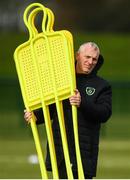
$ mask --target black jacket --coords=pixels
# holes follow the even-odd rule
[[[92,176],[96,176],[97,160],[98,156],[99,138],[101,122],[102,123],[106,122],[109,118],[112,112],[111,102],[112,100],[112,94],[111,87],[107,81],[97,76],[97,72],[103,63],[103,57],[100,55],[98,62],[92,73],[88,75],[82,74],[77,74],[76,77],[77,84],[77,88],[80,92],[81,96],[81,104],[78,110],[78,121],[79,135],[79,139],[81,155],[84,171],[84,173]],[[68,140],[70,157],[71,161],[73,170],[76,171],[77,169],[76,165],[74,140],[73,131],[72,119],[71,110],[71,106],[68,100],[66,100],[63,102],[65,121]],[[63,152],[58,121],[56,110],[54,105],[50,105],[50,110],[51,116],[53,120],[52,126],[53,130],[54,139],[56,150],[58,165],[59,166],[63,159]],[[36,115],[38,120],[36,124],[44,123],[43,115],[41,110],[35,111],[35,115]],[[49,150],[47,150],[47,157],[46,161],[47,169],[51,171],[51,167],[49,154]]]

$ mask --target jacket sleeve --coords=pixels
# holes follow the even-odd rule
[[[44,119],[44,115],[43,110],[41,107],[40,109],[38,109],[34,111],[34,115],[35,115],[37,119],[36,123],[37,125],[40,124],[45,123]],[[55,106],[52,104],[53,105],[49,105],[50,118],[53,119],[53,115],[55,110]]]
[[[100,93],[99,94],[96,100],[94,101],[93,101],[86,97],[86,98],[81,97],[81,104],[79,109],[81,110],[86,118],[86,120],[88,116],[90,120],[96,122],[100,122],[102,123],[107,121],[111,115],[112,113],[112,92],[110,84],[109,86],[104,87]]]

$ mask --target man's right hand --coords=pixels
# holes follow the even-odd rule
[[[24,118],[27,123],[30,123],[31,119],[33,115],[33,113],[29,111],[28,112],[25,108],[24,113]]]

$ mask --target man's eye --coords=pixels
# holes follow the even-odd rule
[[[95,61],[97,61],[97,59],[95,58],[92,59]]]
[[[97,59],[95,58],[93,58],[93,63],[96,63],[97,61]]]
[[[89,56],[85,56],[87,60],[88,59],[92,57]]]

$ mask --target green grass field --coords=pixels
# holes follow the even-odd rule
[[[6,112],[1,114],[2,121],[0,122],[2,129],[0,136],[0,179],[5,178],[22,179],[26,178],[33,179],[41,178],[40,173],[40,169],[38,164],[30,164],[28,160],[29,156],[36,153],[35,147],[31,131],[30,126],[25,124],[23,118],[20,117],[18,113],[14,113],[10,112],[6,113]],[[101,178],[105,179],[110,178],[114,178],[118,179],[123,178],[130,178],[130,137],[130,120],[129,122],[130,116],[126,115],[121,116],[115,114],[111,118],[103,127],[101,135],[100,149],[98,165],[97,178]],[[39,129],[40,135],[42,141],[43,151],[45,153],[46,138],[45,131],[45,127],[41,125],[38,129]]]
[[[128,140],[102,140],[100,144],[100,152],[99,156],[98,169],[97,178],[110,179],[130,179],[130,141]]]
[[[41,178],[40,173],[40,169],[38,164],[30,164],[28,160],[28,159],[31,154],[35,154],[35,150],[34,143],[31,139],[29,140],[23,140],[19,139],[15,140],[9,140],[5,139],[7,140],[0,140],[0,147],[1,145],[0,152],[0,178],[19,179],[29,178],[30,179]],[[98,165],[97,178],[101,178],[105,179],[110,178],[117,179],[121,179],[130,178],[130,154],[129,156],[130,148],[130,144],[128,140],[101,140],[100,145],[100,151]]]

